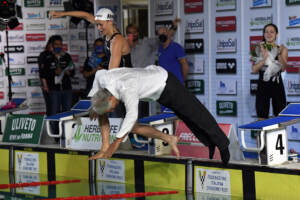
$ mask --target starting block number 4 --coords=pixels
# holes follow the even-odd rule
[[[281,164],[286,161],[288,160],[287,145],[286,129],[278,129],[277,130],[267,131],[266,138],[267,157],[267,161],[269,165],[272,165]]]

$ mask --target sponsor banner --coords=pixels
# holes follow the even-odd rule
[[[45,17],[45,15],[43,11],[38,9],[34,10],[32,10],[25,13],[25,18],[28,19],[44,19]]]
[[[217,44],[216,51],[217,53],[228,52],[236,52],[237,46],[237,40],[232,38],[227,38],[229,39],[217,39]]]
[[[236,95],[237,93],[237,81],[235,80],[220,80],[218,81],[217,90],[217,95]]]
[[[50,0],[49,3],[49,5],[47,6],[52,7],[62,7],[63,5],[63,0]]]
[[[4,99],[4,97],[5,95],[3,91],[0,91],[0,99]]]
[[[11,76],[24,76],[25,74],[25,68],[10,68],[10,69],[9,71]],[[5,71],[5,75],[8,76],[8,68],[6,68]]]
[[[288,49],[289,50],[300,50],[300,37],[286,37],[286,46]]]
[[[204,40],[202,39],[187,39],[186,38],[184,47],[186,52],[187,53],[204,53]]]
[[[216,32],[223,32],[234,31],[235,33],[236,29],[236,17],[234,16],[225,16],[223,17],[217,17],[215,18],[216,22]]]
[[[204,94],[204,80],[198,80],[194,79],[192,80],[186,80],[185,83],[187,85],[185,85],[188,90],[192,93],[197,94]]]
[[[69,39],[69,35],[67,34],[61,34],[61,36],[63,40],[64,41],[68,41]]]
[[[256,79],[251,79],[250,82],[250,94],[252,95],[256,95],[258,87],[258,80]]]
[[[8,41],[13,43],[16,42],[24,42],[24,34],[19,32],[10,32],[8,35]],[[6,37],[4,37],[4,42],[6,42]]]
[[[8,30],[11,31],[11,30],[15,31],[19,31],[23,30],[23,23],[19,23],[19,25],[13,29],[10,29],[8,26]]]
[[[40,175],[38,172],[36,173],[20,172],[16,171],[15,174],[16,183],[25,183],[40,182]],[[16,188],[16,193],[19,194],[27,194],[31,195],[44,196],[42,195],[41,194],[41,188],[40,186],[37,186],[33,187],[22,187]],[[20,153],[22,152],[17,152]]]
[[[43,44],[37,44],[33,45],[28,45],[27,48],[27,53],[39,53],[44,51],[45,45]]]
[[[300,96],[300,79],[298,78],[286,78],[285,81],[285,90],[287,95],[294,96]]]
[[[70,40],[73,41],[79,40],[79,34],[75,32],[71,32],[70,35]]]
[[[219,74],[235,74],[236,72],[236,59],[234,58],[224,58],[220,59],[216,59],[216,73]]]
[[[156,36],[157,34],[158,29],[165,26],[168,30],[172,27],[172,21],[170,20],[166,20],[168,21],[159,21],[155,22],[155,32]]]
[[[195,55],[188,55],[187,57],[188,67],[189,65],[188,73],[191,74],[203,74],[204,72],[204,60],[201,56]]]
[[[79,55],[71,54],[72,61],[76,63],[79,62]]]
[[[286,5],[297,5],[298,4],[299,5],[300,4],[300,0],[286,0]]]
[[[219,195],[231,195],[231,188],[230,173],[229,171],[220,169],[221,170],[213,169],[208,169],[197,167],[195,169],[196,176],[195,174],[196,180],[196,192],[199,193],[207,193]]]
[[[28,74],[29,75],[38,76],[39,74],[39,68],[37,67],[31,67],[28,71],[27,75]]]
[[[34,79],[29,79],[27,80],[29,88],[30,87],[37,87],[41,86],[41,83],[39,78],[32,78]]]
[[[26,24],[26,30],[29,31],[42,31],[46,29],[46,24],[44,23],[30,23]]]
[[[102,159],[98,159],[97,162],[97,179],[103,181],[108,181],[112,182],[125,183],[125,164],[124,160],[114,160]]]
[[[61,23],[52,23],[48,25],[48,30],[63,30],[67,29],[67,23],[63,22],[59,22]]]
[[[29,104],[29,108],[32,110],[42,110],[46,108],[46,106],[44,102],[32,102]]]
[[[300,26],[300,17],[293,15],[294,16],[289,16],[288,19],[288,24],[287,28],[299,28]]]
[[[38,63],[38,56],[27,56],[27,63],[29,64],[33,64]]]
[[[27,7],[44,7],[44,0],[24,0],[24,6]]]
[[[155,15],[172,15],[173,13],[174,8],[174,4],[173,0],[156,0],[155,3]]]
[[[249,47],[250,45],[250,52],[256,51],[255,50],[256,46],[259,45],[260,41],[261,43],[263,39],[263,36],[251,36],[249,37],[250,43]]]
[[[19,79],[21,80],[13,80],[11,84],[11,87],[14,88],[21,88],[26,87],[26,81],[23,79]]]
[[[24,53],[24,46],[22,45],[18,45],[14,46],[8,46],[8,49],[6,45],[4,48],[4,52],[7,53],[7,52],[12,53]]]
[[[203,33],[204,31],[204,20],[205,19],[195,18],[190,17],[186,19],[186,32],[185,32],[186,34],[191,33]]]
[[[11,66],[12,65],[24,65],[25,63],[25,55],[23,54],[9,54],[9,58]]]
[[[12,94],[13,98],[27,98],[27,96],[26,92],[17,92],[13,91]]]
[[[17,114],[19,115],[13,114],[15,115],[9,115],[7,118],[4,134],[3,138],[3,142],[21,143],[34,144],[39,144],[40,136],[42,129],[43,124],[44,116],[40,115],[25,115]]]
[[[38,99],[43,98],[43,93],[42,92],[32,91],[31,94],[31,98],[36,99],[37,98]]]
[[[263,29],[265,25],[272,23],[273,23],[273,16],[272,14],[268,16],[256,16],[251,18],[250,21],[250,30],[261,30]]]
[[[295,73],[299,72],[300,66],[300,57],[288,57],[287,63],[286,72],[291,73]]]
[[[0,80],[0,88],[4,88],[5,85],[4,80]]]
[[[217,101],[216,104],[217,115],[222,116],[237,116],[237,102],[235,101]]]
[[[91,120],[87,117],[84,117],[79,120],[81,120],[81,124],[75,126],[74,133],[70,143],[70,148],[79,150],[82,149],[87,149],[98,150],[101,148],[102,144],[102,139],[99,127],[98,121],[96,120]],[[111,118],[109,119],[110,125],[110,143],[112,143],[116,137],[116,134],[119,132],[121,123],[122,123],[122,119],[120,118]]]
[[[42,33],[32,33],[30,34],[26,34],[26,41],[45,41],[46,39],[46,34]]]
[[[16,151],[15,154],[15,171],[22,172],[39,173],[39,153],[35,152],[26,152]]]
[[[216,11],[234,10],[236,10],[236,0],[216,0]]]
[[[272,0],[252,0],[251,8],[257,8],[268,7],[272,7]]]
[[[71,44],[70,47],[70,51],[73,52],[85,52],[86,50],[86,45],[84,44]]]
[[[187,13],[202,13],[203,11],[203,0],[184,0],[184,12]]]
[[[63,51],[66,51],[64,52],[68,51],[68,44],[63,44],[63,48],[62,46]]]

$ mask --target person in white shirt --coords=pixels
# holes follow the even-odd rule
[[[186,124],[200,141],[209,148],[210,154],[209,156],[212,160],[216,145],[220,151],[221,157],[224,164],[228,163],[230,156],[228,148],[229,140],[220,128],[214,118],[198,99],[185,88],[173,74],[168,72],[160,66],[151,65],[144,68],[120,68],[108,70],[99,70],[96,74],[93,86],[88,96],[92,98],[92,107],[90,113],[90,118],[94,119],[98,118],[102,137],[102,146],[99,152],[89,159],[110,158],[117,149],[122,141],[127,135],[130,132],[148,137],[161,139],[170,144],[179,159],[179,152],[177,146],[177,136],[170,136],[159,131],[152,127],[141,125],[137,123],[138,115],[138,106],[139,100],[156,101],[163,105],[168,107],[173,110],[176,115]],[[120,100],[125,104],[126,114],[119,132],[117,133],[115,141],[109,145],[109,122],[106,113],[111,112],[118,104]]]

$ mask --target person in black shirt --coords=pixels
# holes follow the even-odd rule
[[[47,107],[47,115],[53,115],[62,112],[70,110],[72,105],[72,90],[70,77],[74,75],[74,68],[71,56],[67,53],[62,50],[62,37],[59,35],[55,35],[51,37],[51,41],[49,45],[47,50],[41,53],[39,57],[39,62],[40,76],[42,83],[42,87],[44,94],[46,93],[48,97],[48,101],[46,101]]]
[[[105,56],[104,47],[104,42],[102,38],[99,38],[95,40],[94,45],[94,50],[91,55],[91,56],[86,59],[83,70],[83,75],[86,79],[87,83],[86,86],[86,90],[84,96],[87,96],[88,93],[92,87],[95,75],[95,74],[97,71],[98,70],[104,69],[108,69],[108,60],[106,54]]]

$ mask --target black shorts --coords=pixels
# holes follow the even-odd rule
[[[270,81],[266,82],[260,80],[258,84],[258,88],[256,96],[256,107],[257,117],[260,118],[269,118],[270,99],[271,100],[272,99],[273,116],[277,116],[286,106],[286,99],[284,87],[284,86],[281,79],[279,83]]]

